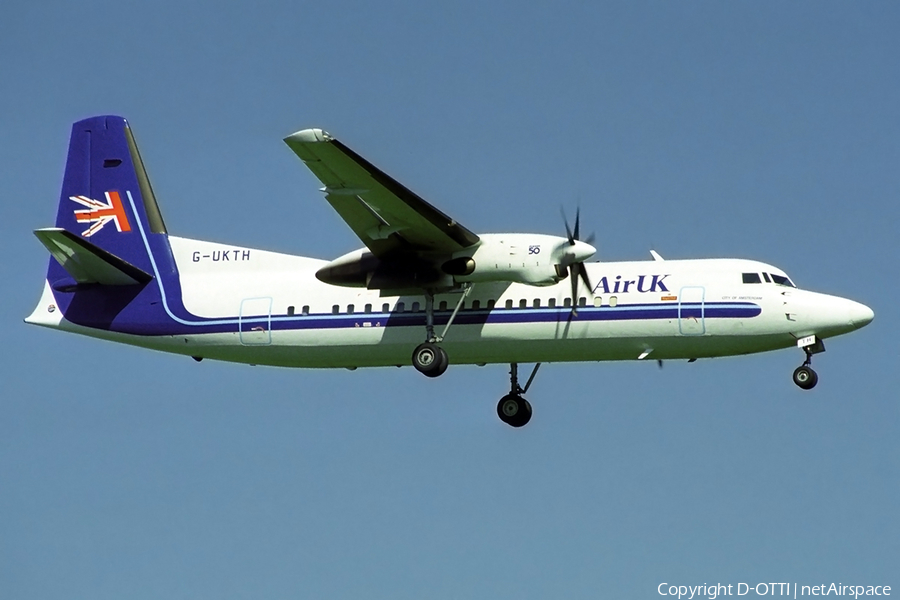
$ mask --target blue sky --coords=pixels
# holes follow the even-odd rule
[[[660,583],[833,582],[900,587],[900,461],[896,391],[900,126],[900,12],[893,3],[634,2],[630,3],[453,3],[443,7],[411,2],[113,3],[17,3],[0,9],[2,233],[5,328],[0,406],[0,596],[13,599],[288,598],[652,598]],[[500,424],[493,410],[508,385],[507,366],[455,367],[433,382],[407,369],[298,371],[194,361],[30,327],[21,322],[38,300],[48,257],[30,231],[53,223],[72,121],[108,112],[125,116],[132,124],[171,234],[327,258],[353,250],[359,242],[317,192],[318,184],[280,139],[302,127],[323,127],[474,231],[564,232],[558,209],[581,206],[584,230],[596,232],[600,260],[643,259],[652,247],[668,258],[745,257],[778,264],[802,287],[857,299],[876,310],[872,326],[829,343],[815,363],[821,382],[813,392],[800,392],[789,379],[803,357],[798,350],[685,364],[594,363],[545,365],[528,394],[536,416],[522,431]]]

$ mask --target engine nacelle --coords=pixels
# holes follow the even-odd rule
[[[393,261],[379,259],[366,249],[357,250],[335,259],[317,271],[316,277],[325,283],[349,287],[366,287],[370,289],[453,288],[459,283],[503,281],[539,286],[552,286],[568,276],[568,265],[588,259],[595,251],[591,245],[578,241],[571,244],[567,238],[538,234],[481,234],[478,245],[456,253],[450,259],[424,254]]]
[[[400,261],[385,261],[378,258],[366,249],[360,249],[339,257],[317,271],[316,276],[321,282],[346,287],[365,287],[371,289],[447,288],[454,287],[453,278],[439,269],[437,265],[421,259],[412,259]]]
[[[453,276],[456,282],[506,281],[538,286],[554,285],[567,276],[566,266],[575,260],[584,260],[592,255],[594,249],[580,241],[573,247],[566,238],[539,234],[481,234],[481,242],[473,252],[461,252],[442,265],[443,272]]]

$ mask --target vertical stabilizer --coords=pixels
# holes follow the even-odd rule
[[[47,276],[47,282],[58,303],[58,308],[68,320],[91,327],[110,328],[118,320],[131,322],[156,318],[161,288],[156,284],[148,285],[153,278],[177,280],[177,273],[169,244],[165,225],[132,133],[125,118],[116,116],[96,116],[73,124],[55,227],[36,231],[37,236],[51,252]]]
[[[65,173],[55,227],[67,230],[144,271],[153,273],[148,249],[167,249],[166,228],[130,128],[124,118],[116,116],[97,116],[73,124]]]

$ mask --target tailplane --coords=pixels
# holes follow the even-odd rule
[[[144,284],[153,279],[151,275],[129,263],[64,229],[58,228],[45,228],[33,232],[56,260],[78,284],[95,284],[116,286]]]

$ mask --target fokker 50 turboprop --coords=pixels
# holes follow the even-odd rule
[[[510,363],[511,387],[496,407],[500,419],[516,428],[528,423],[533,409],[523,396],[542,362],[695,359],[760,352],[797,346],[806,357],[792,378],[802,389],[811,389],[819,379],[810,366],[813,355],[824,350],[823,339],[857,330],[873,320],[873,310],[855,301],[798,289],[781,269],[761,262],[734,259],[664,260],[654,252],[653,260],[638,262],[586,262],[596,253],[589,240],[581,241],[579,217],[565,237],[536,234],[474,234],[319,128],[290,134],[284,141],[322,183],[326,198],[366,247],[329,261],[169,236],[129,126],[121,116],[97,116],[73,124],[55,227],[34,231],[51,255],[43,294],[28,323],[187,356],[261,365],[321,368],[350,368],[413,364],[420,373],[437,378],[452,364]],[[518,364],[536,363],[524,388],[518,382]]]

